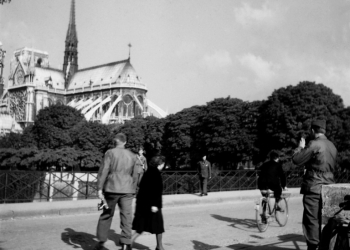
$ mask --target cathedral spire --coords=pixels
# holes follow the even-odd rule
[[[77,38],[76,26],[75,21],[75,0],[72,0],[71,4],[70,15],[69,23],[66,38],[66,42],[67,40],[72,41],[78,41]]]
[[[65,76],[65,87],[68,88],[69,81],[72,76],[74,75],[74,73],[78,71],[78,41],[76,29],[75,18],[75,0],[72,0],[71,3],[70,15],[67,33],[65,43],[64,61],[63,66],[63,72]]]

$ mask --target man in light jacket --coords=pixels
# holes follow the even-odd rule
[[[304,166],[306,171],[303,177],[301,188],[301,194],[303,194],[303,203],[304,209],[302,222],[304,235],[306,239],[308,250],[316,250],[319,246],[321,230],[321,209],[322,207],[321,192],[322,185],[325,185],[334,183],[334,177],[333,173],[335,169],[337,153],[337,150],[332,142],[328,140],[325,135],[326,129],[326,120],[316,120],[311,123],[311,132],[313,138],[305,148],[305,139],[301,138],[299,146],[295,151],[293,158],[293,162],[297,165]]]
[[[115,148],[108,150],[105,155],[101,166],[98,173],[97,185],[98,187],[98,198],[107,200],[108,209],[104,208],[103,212],[99,219],[97,227],[97,236],[99,243],[95,246],[94,250],[98,250],[103,249],[103,245],[107,240],[108,232],[110,228],[117,203],[120,211],[120,226],[122,231],[119,241],[123,250],[131,250],[132,218],[132,202],[138,182],[139,176],[141,171],[139,168],[138,160],[135,154],[125,148],[126,140],[126,136],[120,133],[115,136],[115,140],[117,144]]]

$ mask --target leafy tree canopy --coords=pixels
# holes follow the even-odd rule
[[[244,128],[247,121],[243,122],[242,116],[249,108],[246,103],[239,99],[227,97],[228,98],[219,98],[209,102],[200,116],[199,116],[195,134],[196,146],[202,154],[206,154],[207,155],[216,162],[220,164],[233,164],[239,162],[244,158],[246,151],[252,147],[253,142],[249,142],[249,136]]]
[[[193,107],[185,109],[175,114],[172,114],[165,118],[164,137],[164,152],[172,166],[185,166],[193,163],[198,160],[197,158],[193,135],[193,130],[198,121],[198,118],[203,111],[205,106],[193,106]]]
[[[82,123],[87,122],[81,112],[69,106],[63,105],[57,105],[53,105],[40,110],[37,116],[32,129],[32,132],[37,143],[39,149],[51,148],[52,149],[69,146],[69,147],[73,146],[73,141],[71,137],[71,130],[78,126]]]
[[[117,128],[114,132],[114,134],[120,133],[124,133],[127,137],[127,142],[126,147],[130,149],[132,151],[136,153],[137,152],[139,147],[144,145],[145,141],[144,128],[145,130],[146,125],[146,121],[144,118],[140,117],[136,117],[131,120],[127,120],[123,125],[123,126]]]
[[[258,122],[259,132],[259,146],[263,151],[263,155],[273,148],[277,149],[292,148],[296,147],[302,134],[308,134],[309,128],[312,120],[317,119],[327,119],[327,135],[333,142],[341,122],[338,117],[338,113],[344,108],[343,102],[340,96],[334,94],[331,89],[321,84],[317,84],[313,82],[302,82],[295,86],[290,86],[275,90],[265,103],[260,107],[260,117]]]

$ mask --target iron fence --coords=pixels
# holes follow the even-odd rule
[[[47,201],[93,199],[97,198],[97,172],[50,172],[28,171],[0,171],[0,203],[38,202]],[[230,171],[214,171],[211,178],[208,182],[208,191],[215,192],[237,190],[246,190],[257,189],[257,183],[259,171],[255,170],[234,170]],[[164,189],[162,194],[174,194],[197,193],[200,191],[199,184],[199,177],[197,171],[162,171],[163,185]],[[287,179],[287,187],[300,187],[304,172],[294,170],[285,172]],[[335,178],[337,183],[350,183],[350,177],[348,172],[335,173]]]

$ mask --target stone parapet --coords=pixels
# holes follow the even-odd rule
[[[327,223],[327,221],[340,211],[341,208],[345,205],[347,200],[350,200],[350,184],[333,184],[329,185],[323,185],[321,194],[322,196],[322,221],[323,223]],[[350,209],[349,211],[347,207],[338,214],[348,219],[350,219]]]

